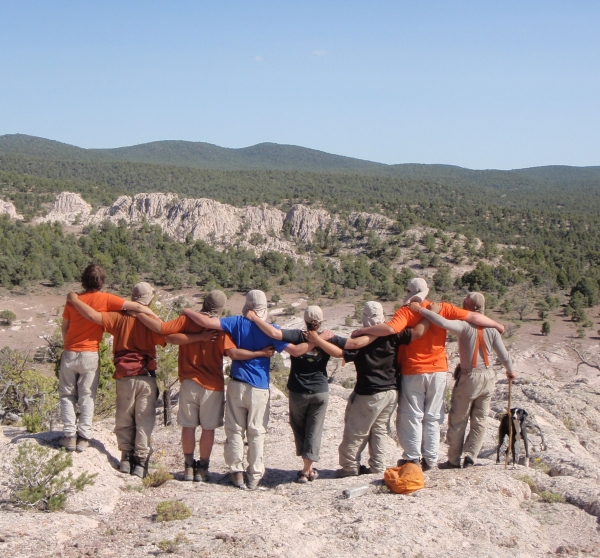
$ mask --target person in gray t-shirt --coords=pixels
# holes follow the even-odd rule
[[[464,455],[463,468],[474,465],[483,442],[487,417],[489,413],[490,405],[496,382],[496,372],[493,370],[489,356],[492,348],[506,370],[507,378],[511,379],[515,377],[511,360],[498,331],[492,328],[482,328],[462,320],[447,320],[439,315],[439,304],[433,303],[428,310],[416,302],[410,304],[410,308],[430,321],[433,326],[441,327],[457,335],[460,361],[460,374],[452,392],[447,439],[449,445],[447,462],[440,465],[441,469],[461,468],[461,455]],[[485,298],[481,293],[471,292],[463,299],[463,309],[484,314]],[[465,431],[470,418],[471,423],[469,433],[465,441]]]

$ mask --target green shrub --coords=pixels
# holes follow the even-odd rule
[[[550,323],[548,321],[544,321],[542,325],[541,331],[542,335],[546,336],[550,333],[551,329]]]
[[[163,465],[155,471],[148,474],[142,481],[143,485],[146,487],[158,487],[160,486],[168,481],[173,479],[173,477]]]
[[[164,522],[178,520],[183,520],[191,517],[191,512],[187,506],[183,502],[172,500],[161,501],[157,506],[157,513],[156,522]]]
[[[570,431],[574,431],[576,426],[576,424],[573,420],[569,415],[565,415],[563,418],[563,423],[566,428]]]
[[[515,477],[516,479],[526,483],[527,484],[528,484],[532,492],[537,492],[538,488],[536,482],[528,475],[520,475]]]
[[[175,553],[178,549],[179,545],[184,544],[190,541],[181,533],[176,536],[174,540],[165,539],[157,543],[158,549],[165,553]]]
[[[539,458],[535,457],[531,463],[531,467],[535,469],[540,471],[545,474],[549,474],[551,468],[543,461]]]
[[[557,503],[563,503],[566,501],[562,495],[547,490],[539,493],[540,497],[544,502],[552,504]]]
[[[16,316],[12,311],[8,310],[2,310],[4,311],[0,311],[0,320],[4,322],[6,324],[10,326],[12,323],[16,318]]]
[[[74,479],[71,472],[63,476],[64,471],[72,466],[72,456],[63,450],[55,451],[32,442],[28,441],[19,445],[17,454],[12,463],[9,483],[11,491],[11,498],[15,505],[49,511],[56,511],[64,508],[69,493],[83,490],[87,485],[92,485],[97,474],[89,475],[86,471]]]

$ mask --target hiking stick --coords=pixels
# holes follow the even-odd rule
[[[508,390],[508,407],[509,429],[509,437],[508,444],[506,452],[505,461],[505,469],[507,469],[509,458],[509,453],[512,445],[513,425],[511,413],[511,401],[512,381],[513,380],[509,379]]]

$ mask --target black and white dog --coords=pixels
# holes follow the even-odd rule
[[[528,414],[524,409],[518,408],[512,408],[510,414],[513,423],[512,432],[512,440],[509,448],[507,443],[507,448],[506,452],[511,451],[513,460],[513,467],[516,461],[515,444],[517,440],[522,439],[524,443],[525,453],[525,466],[529,467],[529,443],[527,435],[527,429],[525,424]],[[497,459],[496,463],[500,463],[500,450],[505,438],[509,436],[509,415],[505,414],[501,420],[499,431],[497,453]]]

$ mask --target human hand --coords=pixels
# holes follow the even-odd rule
[[[421,308],[421,304],[420,303],[416,301],[413,301],[408,304],[409,309],[416,313],[419,313]]]
[[[245,317],[251,321],[253,321],[253,322],[257,319],[257,315],[254,310],[248,309],[250,310],[247,310],[244,316]]]
[[[67,296],[67,301],[72,303],[73,302],[78,299],[78,297],[77,293],[70,291]]]
[[[319,335],[320,338],[326,341],[328,341],[334,337],[335,336],[334,332],[328,329],[324,329]]]
[[[439,314],[440,313],[442,308],[442,304],[439,302],[432,302],[429,308],[429,310],[437,314]]]
[[[305,338],[308,343],[315,343],[315,340],[319,338],[319,335],[317,331],[308,331],[303,333],[303,334]]]
[[[502,324],[498,323],[496,327],[500,334],[504,334],[505,330],[505,326]]]
[[[273,346],[269,346],[264,348],[260,351],[258,351],[259,355],[260,356],[269,358],[273,356],[275,351]]]
[[[212,330],[208,329],[203,331],[199,334],[199,341],[215,341],[218,339],[220,331],[218,330]]]
[[[359,337],[363,335],[362,331],[362,327],[361,329],[354,330],[351,334],[351,336],[349,337],[354,338]]]
[[[514,371],[507,371],[506,373],[507,379],[511,381],[515,379],[516,377],[516,375]]]

